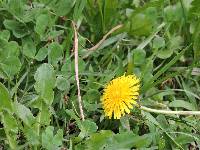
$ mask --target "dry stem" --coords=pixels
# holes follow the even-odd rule
[[[72,20],[72,23],[74,31],[74,48],[75,64],[75,76],[77,85],[78,93],[78,100],[80,112],[81,119],[84,121],[84,116],[82,102],[80,91],[79,77],[78,64],[78,38],[75,24]]]

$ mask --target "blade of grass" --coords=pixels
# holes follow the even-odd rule
[[[179,53],[176,55],[178,56],[176,56],[167,64],[160,70],[154,75],[148,83],[149,84],[143,85],[142,89],[142,92],[146,92],[150,87],[152,87],[153,84],[155,80],[156,80],[164,73],[173,65],[177,62],[180,58],[191,45],[188,46]]]

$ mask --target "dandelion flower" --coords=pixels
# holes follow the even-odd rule
[[[133,108],[133,105],[137,105],[137,103],[136,101],[139,95],[140,81],[135,75],[129,75],[127,76],[123,75],[123,76],[116,78],[109,82],[106,86],[104,90],[102,101],[103,108],[105,113],[105,116],[107,116],[111,119],[114,113],[114,119],[120,119],[120,117],[125,115],[125,113],[129,114],[131,109]]]

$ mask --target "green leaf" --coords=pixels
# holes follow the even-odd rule
[[[51,112],[48,107],[47,105],[42,103],[41,105],[40,112],[38,115],[38,117],[41,117],[37,119],[41,120],[40,121],[40,124],[43,125],[49,125],[51,120],[50,118],[51,116]]]
[[[5,40],[8,41],[10,37],[10,32],[7,30],[4,30],[0,31],[0,38]]]
[[[9,0],[7,3],[7,7],[9,12],[11,12],[14,16],[21,17],[23,16],[25,3],[23,0],[22,1],[14,0]]]
[[[173,36],[170,38],[169,45],[169,49],[170,49],[174,50],[172,51],[180,49],[182,44],[183,44],[184,40],[181,36]]]
[[[55,66],[56,64],[57,66],[57,63],[61,60],[62,60],[63,49],[62,46],[55,42],[53,44],[52,42],[49,46],[49,53],[48,58],[50,63]]]
[[[41,47],[35,57],[36,60],[39,61],[43,61],[46,57],[48,54],[48,48],[44,47],[42,47],[42,49]]]
[[[108,143],[108,148],[106,149],[113,149],[111,150],[118,149],[131,149],[132,147],[141,148],[146,148],[151,144],[153,136],[151,135],[153,134],[148,134],[141,136],[136,135],[130,132],[126,132],[122,133],[114,135],[113,139],[113,143],[109,144]]]
[[[43,36],[45,32],[47,27],[48,27],[49,23],[49,18],[48,14],[40,14],[36,19],[35,32],[39,34],[41,36]]]
[[[3,23],[6,28],[7,29],[11,30],[16,38],[21,38],[29,34],[30,33],[26,26],[23,26],[25,25],[21,23],[14,20],[9,20],[5,19]]]
[[[2,68],[5,74],[11,78],[20,71],[21,66],[21,62],[20,61],[17,57],[13,56],[8,57],[7,58],[7,59],[1,61],[3,62],[0,62],[0,68]]]
[[[20,119],[28,126],[30,127],[35,123],[35,119],[31,111],[25,106],[17,102],[14,103],[15,108],[15,112]]]
[[[16,149],[17,147],[17,141],[18,129],[18,125],[16,120],[13,115],[9,113],[6,110],[2,115],[1,120],[2,118],[2,122],[4,126],[4,128],[8,142],[9,142],[9,145],[11,149]]]
[[[165,45],[165,39],[162,37],[161,37],[158,36],[154,38],[153,43],[153,47],[154,49],[158,49],[164,47]]]
[[[56,79],[54,68],[51,65],[47,64],[42,64],[37,70],[34,76],[34,78],[36,81],[35,86],[34,86],[36,90],[40,95],[41,97],[47,105],[51,105],[53,101],[54,97],[54,93],[53,88],[55,87],[55,83]]]
[[[133,60],[135,65],[141,65],[145,63],[146,52],[142,49],[135,49],[133,52]]]
[[[145,14],[141,13],[140,13],[136,15],[131,18],[130,28],[128,33],[132,36],[145,36],[149,35],[152,31],[153,30],[153,26],[152,22]]]
[[[80,127],[79,127],[81,131],[79,135],[79,137],[83,138],[88,136],[92,133],[96,132],[98,127],[97,126],[95,123],[89,120],[85,120],[82,122],[81,123]]]
[[[42,144],[43,148],[45,148],[49,150],[61,149],[60,148],[60,147],[62,144],[63,137],[63,133],[61,129],[57,131],[57,133],[54,137],[53,130],[54,132],[54,127],[50,126],[48,126],[44,132],[42,134]]]
[[[21,63],[18,57],[19,53],[19,48],[18,43],[14,41],[8,42],[6,40],[0,39],[0,70],[2,78],[12,78],[15,74],[19,72],[21,67]],[[14,64],[16,65],[13,65]]]
[[[96,100],[99,100],[101,95],[98,90],[93,89],[89,89],[86,94],[87,101],[90,103],[94,103],[98,101]]]
[[[157,52],[159,53],[155,54],[157,55],[157,57],[162,59],[166,59],[172,56],[173,53],[173,49],[169,49],[171,48],[167,49],[163,49]]]
[[[88,150],[92,150],[97,149],[95,150],[99,149],[97,150],[103,149],[106,145],[112,141],[113,133],[112,131],[108,130],[102,130],[98,133],[95,133],[91,135],[89,140],[87,142],[86,140],[86,145]]]
[[[184,108],[188,110],[196,110],[196,108],[193,104],[183,100],[175,100],[169,103],[169,107],[177,107]]]
[[[59,90],[68,92],[70,89],[70,84],[69,79],[68,81],[65,77],[61,76],[58,76],[56,79],[56,86]]]
[[[34,58],[36,51],[36,46],[31,37],[27,37],[22,39],[23,49],[23,54],[28,57],[30,58]]]
[[[64,16],[68,14],[74,5],[75,4],[75,0],[58,0],[60,1],[56,1],[58,2],[54,5],[52,7],[57,16]]]
[[[30,143],[32,145],[39,145],[40,143],[40,139],[36,131],[35,130],[35,129],[25,126],[24,129],[24,133],[26,138],[29,144]]]
[[[11,112],[13,111],[12,105],[12,101],[10,97],[9,93],[5,86],[1,83],[0,84],[0,112],[2,112],[2,110],[7,110]]]

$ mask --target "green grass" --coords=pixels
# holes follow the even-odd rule
[[[31,149],[35,150],[44,149],[51,150],[60,149],[81,150],[148,149],[160,149],[158,150],[200,148],[200,121],[198,115],[189,115],[165,114],[145,111],[135,106],[130,113],[118,120],[105,118],[101,103],[104,86],[112,79],[127,74],[136,74],[141,80],[139,104],[150,108],[153,110],[190,111],[195,114],[199,110],[200,84],[200,46],[199,42],[200,36],[200,0],[194,0],[75,0],[0,0],[0,7],[0,137],[0,149]],[[80,93],[85,120],[81,120],[78,98],[78,90],[75,75],[75,65],[78,65]],[[78,49],[74,49],[75,31],[71,23],[76,23]],[[78,64],[75,64],[74,50],[78,51]]]

